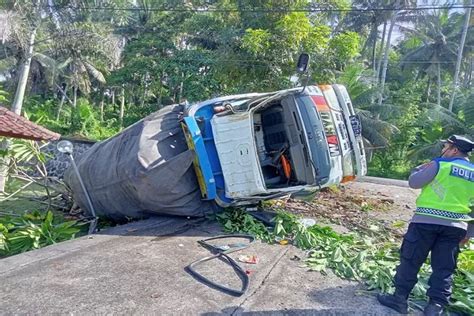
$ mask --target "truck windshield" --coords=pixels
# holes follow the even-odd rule
[[[329,174],[331,170],[331,165],[328,146],[324,130],[321,119],[315,105],[309,96],[304,94],[296,97],[298,109],[301,114],[302,120],[306,130],[308,145],[313,164],[316,170],[316,184],[323,185],[329,180]]]

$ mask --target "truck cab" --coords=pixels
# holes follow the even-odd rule
[[[345,179],[355,179],[355,171],[363,167],[355,167],[355,161],[365,161],[354,156],[361,152],[353,149],[360,145],[352,142],[356,139],[347,131],[352,128],[341,112],[345,109],[335,102],[339,102],[335,91],[330,105],[322,89],[317,86],[307,86],[267,93],[253,93],[221,97],[187,106],[182,123],[188,145],[196,154],[194,164],[203,199],[214,200],[223,207],[235,205],[253,204],[259,201],[278,197],[301,191],[313,191],[331,185],[340,183]],[[337,118],[334,112],[335,107],[339,108]]]

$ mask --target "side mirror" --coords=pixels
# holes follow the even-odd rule
[[[300,54],[297,65],[297,72],[300,73],[304,73],[308,70],[310,61],[310,57],[309,54],[305,53],[301,53],[303,54]]]

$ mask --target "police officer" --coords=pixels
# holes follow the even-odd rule
[[[461,245],[465,244],[474,234],[474,225],[470,221],[474,215],[474,164],[469,162],[468,155],[473,149],[474,143],[466,137],[454,135],[446,140],[440,157],[428,163],[415,168],[409,178],[409,187],[422,190],[416,202],[416,210],[404,237],[400,252],[400,263],[396,270],[394,281],[395,291],[393,295],[378,295],[379,302],[403,314],[408,314],[407,298],[418,280],[417,275],[422,265],[426,260],[431,250],[431,261],[432,273],[429,280],[429,289],[426,294],[430,299],[424,310],[424,315],[441,315],[449,300],[452,290],[453,274],[456,268],[457,258]]]

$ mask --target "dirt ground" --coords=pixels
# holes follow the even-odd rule
[[[318,193],[312,202],[291,199],[282,205],[286,210],[304,217],[314,218],[323,223],[327,222],[333,224],[341,226],[340,231],[348,230],[367,229],[372,230],[385,229],[389,230],[397,236],[402,236],[413,213],[418,190],[411,189],[407,187],[369,183],[352,182],[339,188],[326,189]]]

